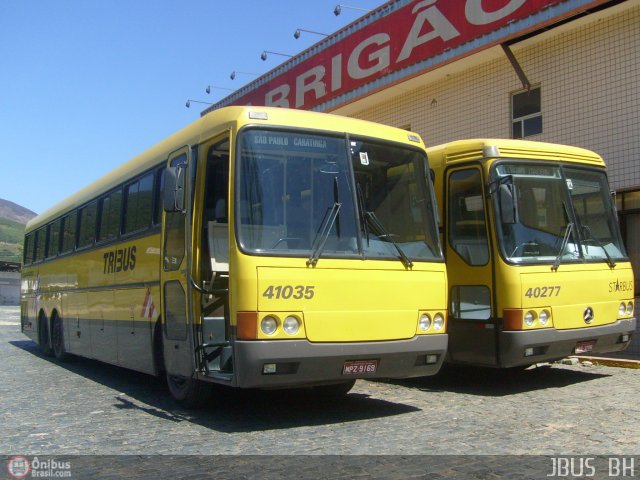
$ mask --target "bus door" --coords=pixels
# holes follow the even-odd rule
[[[228,298],[229,278],[229,169],[230,137],[226,134],[203,147],[203,157],[207,159],[204,177],[204,189],[197,188],[205,193],[201,202],[203,209],[202,215],[196,214],[204,219],[201,228],[199,268],[200,272],[199,277],[205,293],[201,295],[200,312],[202,319],[202,329],[196,343],[201,346],[202,355],[201,359],[209,376],[229,382],[233,371],[231,335]]]
[[[450,304],[448,328],[449,338],[449,347],[448,358],[450,362],[496,365],[496,350],[497,326],[492,313],[492,270],[488,237],[486,206],[484,199],[482,172],[478,166],[449,169],[446,175],[446,240],[445,244],[449,285],[449,300]]]
[[[193,331],[190,313],[191,309],[188,283],[189,255],[189,222],[191,207],[190,180],[191,176],[189,159],[190,153],[187,146],[171,154],[168,160],[165,174],[163,203],[164,209],[162,236],[161,297],[164,365],[168,375],[191,378],[195,369],[192,337]]]

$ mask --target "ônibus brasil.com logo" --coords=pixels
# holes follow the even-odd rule
[[[7,465],[7,471],[12,478],[21,479],[29,477],[32,478],[71,478],[71,465],[69,461],[59,461],[52,459],[40,460],[37,456],[32,459],[22,456],[14,456],[9,458]]]

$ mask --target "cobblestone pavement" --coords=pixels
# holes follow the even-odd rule
[[[0,307],[0,453],[10,456],[19,455],[119,455],[109,460],[110,471],[123,471],[153,455],[203,455],[191,458],[190,464],[208,465],[208,471],[230,458],[242,474],[216,478],[288,478],[281,465],[295,463],[300,470],[297,478],[314,478],[303,473],[321,463],[322,475],[314,474],[319,478],[372,478],[507,478],[499,470],[514,460],[509,457],[466,457],[452,465],[451,457],[422,457],[428,455],[541,455],[550,457],[525,457],[525,465],[535,465],[540,476],[517,475],[510,478],[545,478],[552,468],[551,456],[635,456],[635,476],[640,479],[640,370],[582,365],[548,365],[513,374],[477,369],[457,369],[435,377],[386,382],[358,381],[349,395],[338,401],[314,400],[307,391],[246,392],[221,389],[209,408],[191,412],[175,406],[162,382],[152,377],[90,360],[75,358],[63,364],[40,355],[37,345],[20,333],[18,308]],[[151,457],[152,472],[171,462],[165,457]],[[90,469],[96,467],[84,457],[68,457]],[[417,470],[412,474],[397,469],[400,462]],[[303,460],[266,455],[311,455]],[[372,475],[366,475],[363,465],[376,466]],[[210,455],[249,455],[241,459]],[[340,470],[338,466],[347,464],[356,470]],[[465,466],[467,473],[459,477],[460,464]],[[438,474],[427,474],[438,465]],[[116,474],[99,478],[122,478]]]

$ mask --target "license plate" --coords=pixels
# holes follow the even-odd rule
[[[596,342],[594,341],[586,341],[582,342],[578,342],[576,345],[575,349],[575,353],[578,354],[585,353],[593,351]]]
[[[378,360],[358,360],[356,361],[345,361],[343,368],[343,375],[371,374],[377,372]]]

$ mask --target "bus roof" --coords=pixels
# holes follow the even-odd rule
[[[470,139],[456,141],[427,148],[429,163],[432,168],[442,168],[447,165],[469,161],[488,159],[493,160],[508,158],[513,159],[542,160],[572,162],[604,167],[605,163],[599,155],[594,152],[583,148],[558,144],[523,140],[501,139]]]
[[[109,191],[129,179],[166,161],[170,153],[186,145],[194,145],[234,128],[238,129],[245,125],[255,125],[266,124],[274,126],[295,127],[303,126],[308,129],[331,132],[344,132],[387,140],[424,148],[424,143],[418,135],[405,130],[375,123],[326,113],[271,107],[233,106],[212,111],[144,152],[118,167],[104,176],[48,209],[27,223],[26,232],[33,230]],[[267,119],[260,118],[266,114]]]

